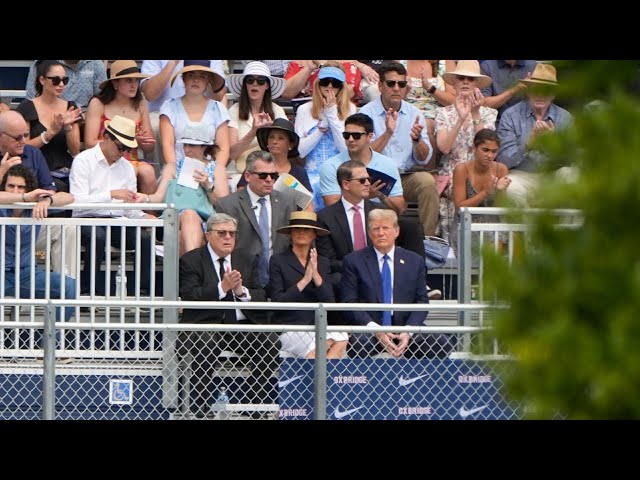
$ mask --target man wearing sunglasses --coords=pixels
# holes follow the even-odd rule
[[[294,196],[286,192],[273,191],[273,186],[278,177],[278,173],[275,169],[273,157],[269,152],[260,150],[250,153],[247,157],[246,169],[244,174],[247,182],[247,187],[220,199],[215,207],[217,212],[227,214],[237,219],[239,235],[236,248],[248,251],[252,255],[258,254],[260,258],[259,266],[261,287],[266,286],[269,280],[268,263],[272,254],[285,252],[290,243],[290,237],[276,234],[277,228],[287,225],[290,213],[298,210]]]
[[[207,245],[186,253],[180,259],[180,298],[185,301],[228,301],[233,302],[266,301],[266,294],[259,281],[259,254],[236,249],[236,243],[241,237],[236,219],[224,213],[213,213],[207,221]],[[191,332],[181,334],[178,343],[178,354],[183,355],[190,349],[193,359],[193,369],[192,384],[196,392],[195,403],[191,408],[198,418],[206,417],[211,403],[209,388],[215,363],[221,350],[231,350],[244,357],[253,364],[250,374],[241,386],[231,385],[231,394],[242,403],[274,403],[276,396],[269,379],[277,367],[279,343],[277,334],[268,332],[238,332],[234,333],[212,332]],[[227,324],[270,324],[270,312],[262,310],[222,309],[185,309],[180,323]]]
[[[21,114],[15,111],[9,111],[0,115],[0,179],[4,177],[9,168],[20,163],[32,172],[36,178],[38,188],[57,191],[56,185],[51,175],[45,159],[39,148],[27,144],[29,137],[29,128],[27,122]],[[53,225],[50,229],[51,253],[51,267],[53,271],[62,273],[66,270],[67,274],[74,278],[76,277],[76,257],[77,253],[76,230],[73,226],[62,227]],[[37,239],[36,250],[41,251],[47,251],[47,229],[40,229],[40,233]],[[62,251],[63,247],[65,251],[65,263],[62,265]],[[62,242],[62,233],[63,227],[65,232],[65,243]]]
[[[79,203],[103,203],[118,202],[133,203],[137,197],[137,181],[134,168],[121,154],[138,146],[135,137],[135,121],[124,117],[115,116],[110,122],[105,122],[104,139],[95,146],[82,152],[74,158],[70,174],[70,191]],[[106,226],[96,226],[94,238],[91,226],[82,226],[81,231],[81,242],[85,246],[84,266],[81,276],[81,294],[94,294],[90,290],[92,265],[95,265],[95,295],[105,295],[105,277],[100,268],[105,256],[106,236]],[[145,297],[149,294],[151,265],[151,238],[147,230],[141,229],[140,294]],[[156,218],[139,210],[121,210],[115,205],[112,209],[80,210],[73,210],[73,217],[99,217],[116,218],[125,217],[133,219]],[[126,227],[126,249],[136,249],[136,227]],[[119,228],[113,228],[111,236],[111,245],[120,248],[122,243]],[[95,259],[92,255],[92,244],[95,244]]]
[[[374,138],[371,144],[373,150],[393,159],[395,165],[401,173],[417,169],[435,168],[435,156],[427,134],[426,124],[423,113],[416,107],[403,100],[407,92],[407,72],[404,66],[397,62],[384,62],[379,69],[380,80],[379,88],[382,95],[361,108],[360,112],[371,117],[374,124]],[[418,202],[418,214],[424,235],[434,235],[438,223],[439,211],[439,197],[434,176],[425,171],[404,174],[401,181],[405,197],[409,202]]]

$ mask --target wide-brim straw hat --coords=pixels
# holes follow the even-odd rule
[[[473,77],[478,79],[478,88],[485,88],[491,85],[492,79],[488,76],[480,73],[480,66],[478,60],[459,60],[454,71],[444,73],[443,76],[444,81],[451,85],[454,85],[455,76],[464,76]]]
[[[327,230],[318,226],[316,213],[305,211],[290,212],[290,218],[289,225],[278,228],[276,231],[283,234],[291,235],[291,228],[310,228],[315,230],[317,236],[325,236],[331,233]]]
[[[555,67],[549,64],[538,63],[534,69],[531,75],[531,79],[523,79],[519,81],[526,85],[547,85],[558,86]]]
[[[213,91],[216,92],[220,91],[225,85],[225,79],[215,71],[210,68],[210,60],[184,60],[183,68],[172,75],[170,85],[172,86],[178,76],[191,71],[202,71],[210,74],[210,81]]]
[[[110,70],[110,76],[108,80],[104,81],[98,86],[103,90],[110,81],[123,78],[147,78],[151,75],[142,74],[140,69],[134,60],[117,60],[112,63]]]
[[[131,148],[137,148],[138,144],[135,138],[136,132],[136,125],[134,121],[128,118],[116,115],[111,120],[105,121],[105,131],[106,131],[112,134],[124,145]]]
[[[258,143],[261,149],[268,152],[268,141],[269,133],[274,129],[286,131],[289,137],[291,144],[291,150],[290,157],[295,157],[299,156],[298,149],[300,138],[296,132],[293,123],[286,119],[280,118],[276,118],[270,126],[258,128],[256,135]]]
[[[244,79],[247,75],[260,76],[267,77],[269,80],[272,100],[279,97],[285,92],[286,82],[283,78],[273,77],[268,66],[264,62],[254,61],[248,63],[245,67],[242,74],[232,74],[227,77],[227,84],[230,91],[234,94],[239,96],[242,90]]]

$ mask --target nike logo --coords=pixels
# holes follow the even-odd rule
[[[426,374],[412,378],[408,378],[410,377],[405,378],[401,375],[399,376],[398,381],[400,386],[405,386],[415,382],[420,379],[429,376],[429,374]]]
[[[302,378],[304,377],[302,376],[296,376],[289,379],[281,381],[278,382],[278,386],[279,388],[283,388],[293,382]]]
[[[466,418],[466,417],[474,414],[479,412],[487,407],[488,407],[488,405],[484,405],[479,407],[473,408],[468,410],[463,407],[460,408],[459,413],[462,418]]]
[[[352,409],[343,411],[339,411],[338,409],[335,410],[334,415],[336,419],[340,419],[353,413],[364,407],[365,406],[361,406]]]

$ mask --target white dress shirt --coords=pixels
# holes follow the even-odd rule
[[[345,210],[347,217],[349,228],[353,245],[355,245],[354,224],[353,220],[356,213],[353,209],[354,204],[350,203],[341,196],[341,201]],[[360,209],[359,213],[361,217],[364,232],[365,236],[365,244],[369,245],[367,241],[366,226],[366,219],[364,210],[365,206],[364,199],[357,204]]]
[[[267,209],[268,218],[269,222],[269,256],[271,257],[273,254],[272,223],[272,212],[270,200],[270,195],[266,195],[264,198],[266,199],[265,205]],[[247,186],[246,190],[249,194],[250,199],[252,208],[256,217],[256,220],[259,225],[261,205],[258,201],[260,197],[257,195]]]
[[[137,193],[137,180],[134,168],[129,161],[121,157],[111,165],[107,162],[99,142],[96,146],[83,151],[74,158],[70,173],[70,193],[74,195],[76,203],[113,203],[115,208],[121,201],[111,198],[111,190],[126,189]],[[146,214],[141,210],[125,210],[113,208],[108,210],[73,210],[72,217],[126,217],[134,219],[144,218]]]

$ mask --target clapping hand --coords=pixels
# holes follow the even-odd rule
[[[458,94],[455,101],[455,107],[458,114],[460,120],[465,120],[469,116],[471,109],[471,101],[468,95]]]
[[[63,116],[63,127],[67,127],[72,125],[78,121],[82,118],[82,109],[76,106],[71,106]]]
[[[421,135],[421,133],[424,127],[420,122],[420,117],[416,116],[414,123],[411,128],[410,135],[410,136],[413,141],[420,141]]]
[[[475,88],[468,97],[470,101],[471,107],[471,113],[478,113],[481,106],[484,106],[485,98],[479,89]]]
[[[234,269],[234,270],[226,270],[221,283],[222,290],[226,293],[231,289],[236,295],[241,296],[243,292],[242,285],[242,277],[239,271]]]
[[[394,133],[397,125],[398,113],[393,108],[389,108],[389,109],[386,113],[385,122],[386,130],[391,136]]]

